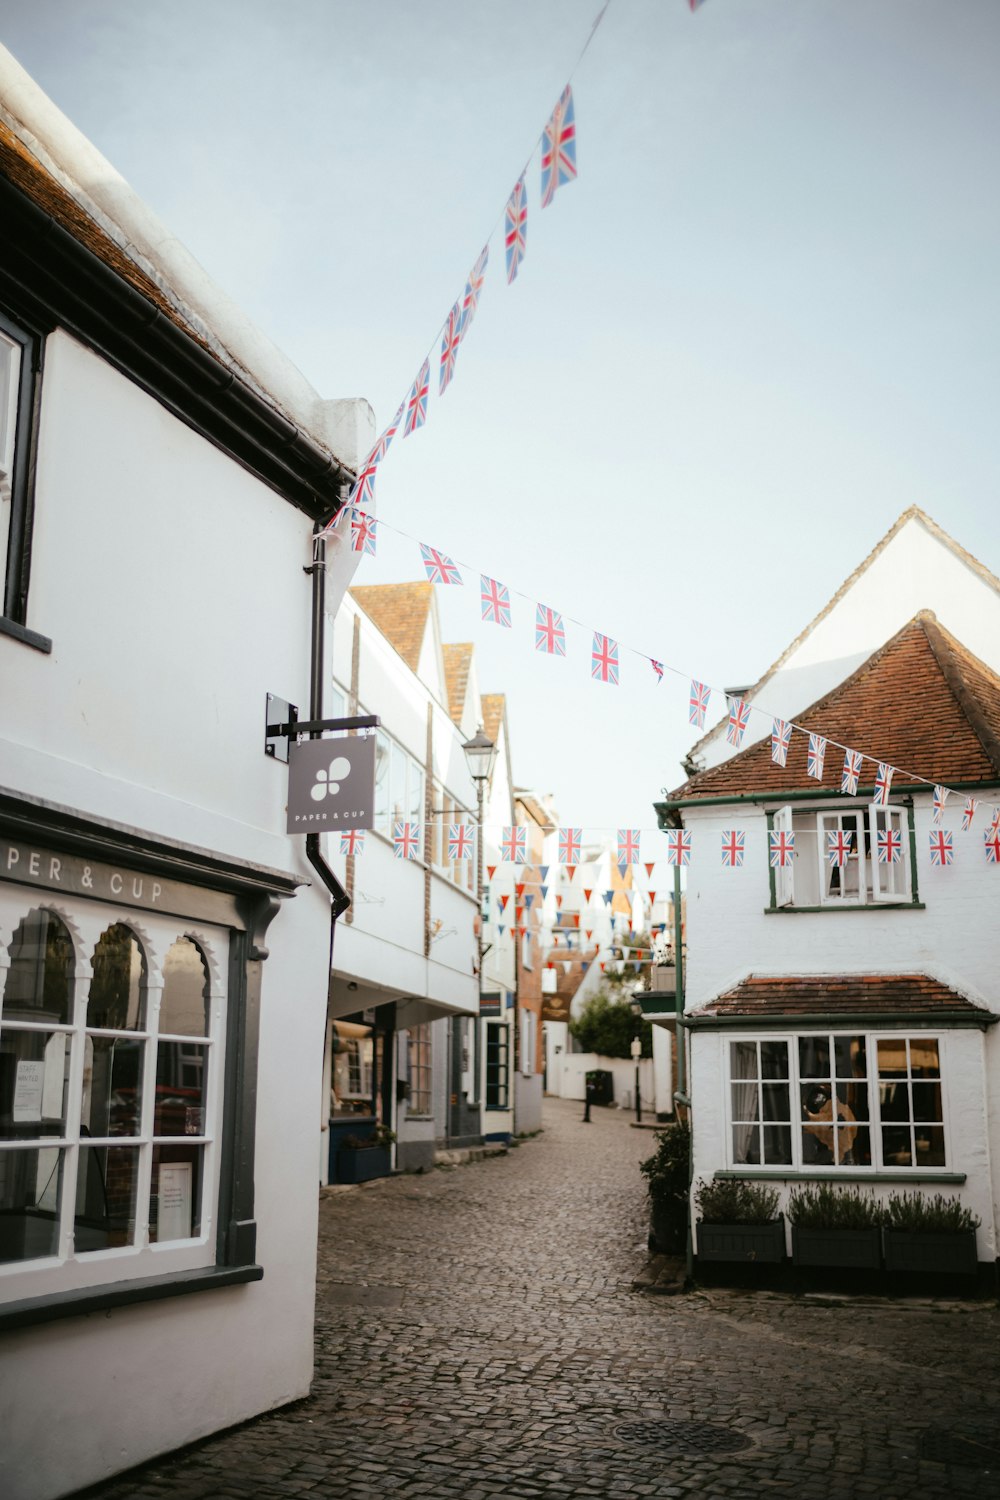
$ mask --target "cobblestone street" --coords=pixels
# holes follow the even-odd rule
[[[714,1290],[678,1297],[643,1296],[630,1286],[646,1259],[645,1202],[637,1164],[653,1141],[614,1110],[596,1110],[588,1128],[576,1103],[548,1100],[545,1132],[503,1157],[333,1193],[322,1200],[315,1384],[311,1398],[86,1494],[108,1500],[206,1500],[217,1497],[457,1500],[571,1500],[575,1497],[792,1496],[798,1499],[1000,1497],[1000,1472],[928,1459],[927,1430],[960,1431],[970,1443],[994,1443],[1000,1406],[1000,1317],[994,1305],[795,1297]],[[724,1438],[749,1440],[739,1452],[688,1451],[635,1443],[622,1427],[664,1421],[712,1424]]]

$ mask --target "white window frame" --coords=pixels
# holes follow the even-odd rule
[[[378,771],[380,763],[385,765],[387,761],[379,758],[387,756],[388,775],[386,789],[386,812],[380,815],[376,809],[373,831],[391,843],[394,821],[407,821],[419,823],[421,829],[422,847],[419,859],[415,863],[421,864],[429,857],[428,830],[425,826],[425,771],[423,765],[397,740],[384,729],[380,728],[376,732],[376,789],[378,785]]]
[[[772,827],[774,832],[796,833],[796,851],[790,864],[774,867],[774,908],[795,908],[795,871],[797,863],[813,858],[817,874],[817,907],[831,909],[847,909],[878,904],[912,904],[913,872],[911,868],[908,809],[894,802],[884,807],[869,804],[801,808],[786,804],[772,814]],[[837,827],[849,828],[853,836],[848,869],[857,874],[857,890],[846,895],[833,893],[828,889],[831,867],[827,861],[827,833]],[[881,826],[893,825],[900,836],[901,859],[896,865],[879,865],[877,858],[877,835]],[[811,853],[808,844],[816,845]]]
[[[11,1019],[10,1030],[60,1032],[70,1039],[70,1066],[64,1134],[40,1137],[38,1149],[64,1151],[58,1251],[52,1256],[0,1264],[0,1302],[102,1287],[117,1282],[217,1265],[219,1189],[225,1077],[226,998],[223,977],[228,973],[229,931],[141,910],[91,901],[70,907],[42,892],[13,887],[0,893],[0,941],[7,953],[20,920],[33,910],[51,911],[69,931],[74,951],[72,1017],[67,1025]],[[102,934],[116,923],[129,929],[143,950],[147,969],[145,1030],[128,1032],[130,1038],[145,1044],[140,1129],[136,1135],[91,1138],[81,1147],[84,1056],[88,1034],[87,998],[91,959]],[[208,1034],[203,1040],[207,1064],[206,1099],[202,1136],[154,1137],[157,1041],[178,1041],[172,1034],[160,1036],[158,1025],[163,985],[163,965],[174,941],[186,936],[202,950],[209,975]],[[74,1242],[78,1166],[82,1151],[106,1147],[139,1149],[133,1244],[75,1253]],[[154,1146],[178,1142],[203,1148],[199,1234],[190,1239],[149,1243],[149,1199]],[[0,1142],[0,1151],[36,1149],[34,1140],[17,1139]],[[0,981],[6,983],[6,968],[0,970]]]
[[[866,1029],[817,1030],[810,1028],[799,1031],[768,1031],[724,1034],[724,1086],[723,1117],[725,1121],[727,1169],[780,1178],[795,1173],[844,1181],[850,1175],[875,1176],[889,1172],[931,1178],[952,1173],[952,1132],[949,1118],[947,1032],[937,1031]],[[799,1040],[810,1037],[829,1041],[832,1047],[837,1037],[863,1037],[865,1042],[866,1070],[865,1080],[868,1092],[868,1127],[872,1159],[871,1165],[803,1163],[799,1047]],[[940,1073],[942,1128],[944,1136],[944,1163],[934,1166],[920,1166],[916,1159],[912,1097],[910,1121],[912,1166],[884,1162],[881,1107],[877,1058],[879,1042],[906,1043],[908,1079],[911,1071],[910,1045],[915,1042],[937,1045]],[[757,1163],[736,1161],[733,1143],[733,1083],[746,1081],[732,1078],[732,1046],[741,1043],[757,1045],[759,1075],[760,1042],[781,1042],[787,1046],[791,1147],[791,1163]],[[758,1129],[768,1123],[761,1118],[761,1093],[758,1085]]]

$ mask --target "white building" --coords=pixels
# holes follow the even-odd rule
[[[500,821],[510,821],[509,750],[502,697],[480,696],[472,645],[442,642],[434,585],[421,582],[355,587],[344,601],[333,623],[333,699],[338,713],[379,716],[375,825],[356,854],[337,851],[330,858],[353,903],[337,930],[331,980],[320,1180],[344,1180],[344,1142],[369,1137],[380,1123],[396,1132],[394,1165],[405,1170],[433,1165],[436,1148],[510,1136],[514,957],[488,919],[483,932],[486,954],[482,978],[478,973],[476,833],[477,795],[463,748],[482,722],[499,751],[485,800],[484,866],[499,861]],[[397,858],[393,831],[405,821],[417,830],[412,858]],[[448,837],[454,826],[473,830],[466,856],[452,857]]]
[[[980,1219],[979,1262],[995,1261],[1000,1163],[1000,1106],[997,1050],[1000,864],[987,862],[989,830],[1000,788],[1000,582],[919,512],[910,510],[750,694],[754,731],[737,753],[716,727],[692,752],[693,775],[658,808],[663,826],[691,833],[684,1027],[688,1037],[695,1181],[722,1175],[774,1180],[784,1199],[794,1183],[826,1179],[870,1183],[882,1194],[909,1188],[958,1194]],[[785,767],[771,759],[771,715],[866,756],[855,796],[840,791],[845,749],[828,745],[820,781],[808,773],[806,733],[794,732]],[[878,761],[895,767],[885,807],[872,802]],[[769,849],[781,835],[795,839],[790,864],[769,865]],[[735,832],[746,839],[742,864],[724,865],[722,849]],[[934,815],[934,783],[952,789],[938,822]],[[932,851],[950,844],[951,862],[936,864]],[[969,797],[978,804],[970,827],[962,813]]]
[[[322,1073],[316,1041],[325,1015],[334,878],[325,871],[321,844],[285,836],[288,767],[264,752],[267,693],[323,711],[311,690],[311,620],[323,573],[309,575],[315,528],[335,510],[374,428],[365,402],[324,402],[228,301],[14,62],[0,51],[0,550],[6,581],[0,639],[0,1322],[4,1335],[0,1492],[9,1500],[49,1500],[307,1393],[312,1373],[316,1222],[315,1135]],[[335,606],[355,559],[332,554],[326,596]]]

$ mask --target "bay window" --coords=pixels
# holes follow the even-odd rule
[[[941,1068],[942,1044],[938,1037],[823,1032],[781,1037],[745,1038],[728,1042],[728,1118],[730,1165],[812,1170],[865,1169],[943,1169],[947,1166]]]

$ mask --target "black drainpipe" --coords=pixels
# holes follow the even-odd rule
[[[310,719],[317,720],[323,717],[325,599],[325,581],[326,569],[325,544],[320,535],[321,528],[317,526],[313,538],[313,559],[310,571],[312,579],[312,614],[310,680]],[[334,931],[337,919],[351,905],[349,897],[323,856],[318,833],[306,834],[306,855],[332,897],[330,951],[330,967],[332,971]]]

